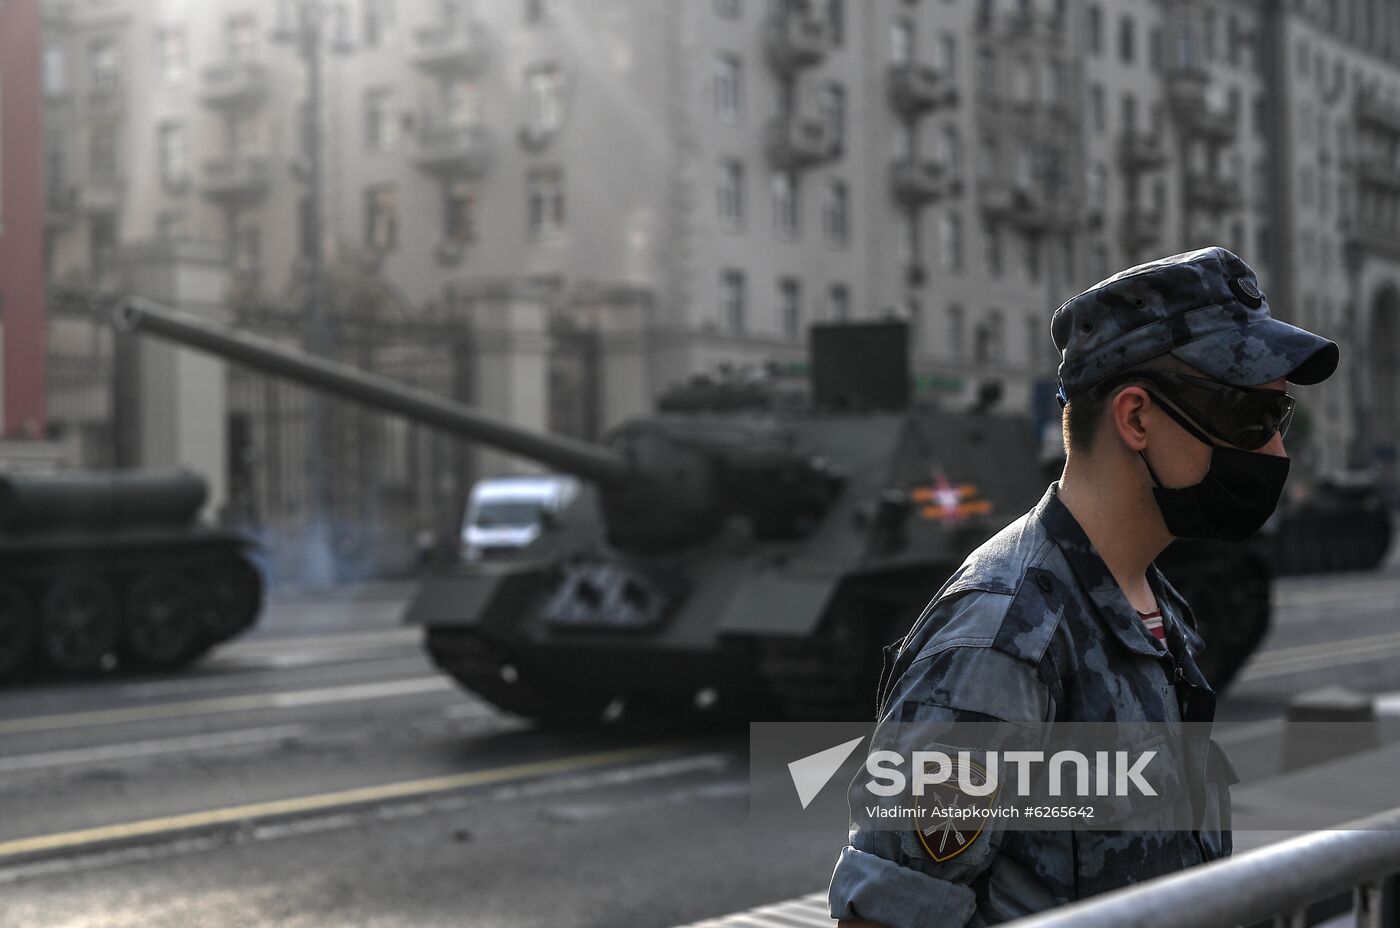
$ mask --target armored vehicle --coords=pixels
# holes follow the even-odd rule
[[[459,564],[421,586],[405,619],[422,626],[432,659],[467,688],[508,711],[555,723],[682,716],[733,719],[866,719],[873,712],[881,646],[904,632],[946,578],[975,546],[1036,503],[1045,489],[1036,436],[1028,421],[982,408],[958,413],[912,402],[905,326],[897,321],[825,325],[811,329],[809,376],[804,380],[736,375],[682,384],[662,397],[656,415],[620,423],[597,444],[534,433],[372,374],[133,298],[117,313],[119,326],[165,338],[518,455],[584,481],[579,491],[535,540],[510,559]],[[1200,581],[1177,569],[1210,639],[1218,621],[1262,630],[1268,615],[1268,573],[1242,554],[1210,552]],[[1256,576],[1261,585],[1236,601],[1217,602],[1214,578]],[[1246,655],[1230,654],[1223,672],[1228,675]]]
[[[41,666],[64,673],[86,674],[118,664],[154,669],[169,668],[191,660],[253,624],[261,606],[263,586],[252,540],[240,533],[203,527],[196,520],[208,494],[205,480],[190,472],[114,472],[0,475],[0,678]]]

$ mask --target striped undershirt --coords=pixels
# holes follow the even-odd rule
[[[1160,640],[1165,640],[1165,630],[1163,624],[1162,614],[1160,610],[1155,610],[1149,613],[1137,612],[1138,616],[1142,619],[1148,631],[1156,638]]]

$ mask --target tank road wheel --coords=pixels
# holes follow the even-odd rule
[[[194,653],[203,634],[198,607],[198,592],[191,583],[172,570],[155,570],[139,576],[128,593],[123,633],[123,654],[142,666],[153,668],[167,668],[180,664]]]
[[[35,630],[34,616],[28,600],[21,590],[10,584],[0,584],[0,679],[8,676],[23,664],[33,641]]]
[[[254,566],[242,558],[225,560],[200,572],[198,585],[204,592],[203,620],[205,633],[211,643],[217,643],[233,637],[253,622],[262,604],[263,590],[262,576]]]
[[[39,627],[39,644],[43,654],[53,667],[72,673],[84,673],[98,669],[117,641],[119,629],[118,614],[114,597],[109,586],[97,577],[86,575],[75,575],[54,581],[43,597]]]

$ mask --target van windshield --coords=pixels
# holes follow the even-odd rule
[[[477,528],[520,527],[532,525],[538,522],[542,506],[540,502],[531,500],[496,500],[481,502],[478,506],[473,523]]]

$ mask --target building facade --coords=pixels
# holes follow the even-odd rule
[[[46,429],[45,386],[45,287],[41,230],[44,222],[41,166],[43,113],[40,80],[41,30],[39,0],[3,0],[0,4],[0,332],[3,336],[0,370],[3,399],[0,403],[0,436],[27,440],[42,437]]]
[[[1219,243],[1256,265],[1276,313],[1344,341],[1342,377],[1303,392],[1311,415],[1296,451],[1310,469],[1393,459],[1400,389],[1395,377],[1400,125],[1400,17],[1383,0],[671,0],[649,4],[622,0],[360,0],[313,4],[278,0],[47,0],[44,63],[49,278],[77,286],[120,287],[124,249],[161,238],[219,243],[230,267],[230,301],[296,339],[314,251],[326,255],[330,313],[402,335],[395,362],[374,345],[341,346],[365,366],[439,370],[434,386],[524,424],[587,436],[645,409],[666,384],[723,362],[799,361],[811,321],[890,314],[910,319],[919,389],[953,405],[971,403],[987,380],[1001,384],[1005,404],[1052,422],[1055,359],[1047,320],[1061,300],[1133,262]],[[415,432],[373,433],[382,469],[464,493],[467,476],[512,467],[506,459],[423,448],[413,464]],[[254,459],[268,467],[271,416],[298,423],[299,398],[250,399],[262,386],[233,389]],[[321,29],[319,101],[309,95],[304,51],[290,40],[311,14]],[[284,491],[259,490],[261,516],[300,493],[290,456]],[[57,404],[74,418],[99,409],[77,383]],[[326,196],[318,214],[307,183],[318,167]],[[415,520],[431,519],[441,500],[423,497]],[[324,142],[319,165],[308,164],[312,129]],[[95,337],[75,323],[69,347]]]

